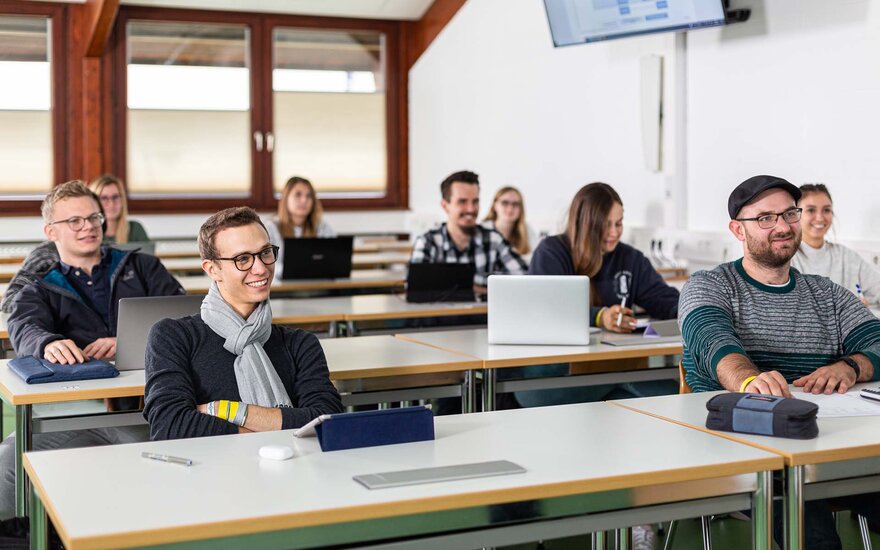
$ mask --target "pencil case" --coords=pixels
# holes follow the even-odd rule
[[[396,444],[430,440],[434,439],[433,415],[429,406],[414,406],[401,408],[322,415],[293,433],[298,437],[304,437],[313,434],[317,435],[322,451],[331,451],[365,447]]]
[[[706,427],[713,430],[753,434],[798,439],[812,439],[818,435],[817,413],[819,407],[814,403],[803,400],[751,393],[724,393],[712,397],[706,404],[708,412]]]
[[[102,360],[91,360],[84,363],[69,365],[56,364],[43,359],[32,356],[22,356],[9,361],[9,368],[28,384],[35,384],[55,382],[63,382],[107,378],[111,378],[119,375],[119,371],[111,364]]]

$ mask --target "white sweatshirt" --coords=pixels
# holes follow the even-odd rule
[[[821,275],[826,277],[850,291],[856,294],[856,285],[859,284],[864,296],[873,307],[880,302],[880,270],[866,261],[855,251],[842,245],[826,241],[821,248],[816,249],[803,242],[792,260],[792,266],[803,273]]]

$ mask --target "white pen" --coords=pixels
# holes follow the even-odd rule
[[[616,324],[619,328],[621,325],[623,314],[623,308],[625,307],[626,299],[626,295],[624,295],[621,301],[620,307],[621,309],[618,315],[618,316]]]
[[[190,459],[161,454],[146,452],[142,452],[141,454],[143,458],[144,458],[188,466],[192,466],[193,461]]]

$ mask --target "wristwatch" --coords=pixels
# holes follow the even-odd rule
[[[842,356],[839,360],[845,363],[851,367],[855,371],[856,377],[856,382],[859,379],[861,370],[858,364],[852,357],[848,356]]]

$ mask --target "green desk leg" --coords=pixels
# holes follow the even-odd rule
[[[603,531],[599,531],[592,533],[592,550],[606,550],[606,533]]]
[[[757,488],[753,497],[752,517],[753,545],[754,550],[773,550],[773,531],[772,526],[773,516],[772,483],[773,475],[771,471],[757,472]]]
[[[803,466],[788,466],[785,471],[785,549],[790,550],[804,550],[803,530],[804,499],[803,490],[803,479],[804,471]]]
[[[465,378],[462,387],[462,413],[471,413],[475,411],[476,393],[476,370],[473,369],[465,371]]]
[[[615,546],[616,550],[632,550],[632,528],[622,528],[614,531],[615,535]]]
[[[43,504],[39,496],[32,487],[30,497],[30,546],[31,550],[46,550],[48,547],[48,529],[47,518]]]
[[[482,398],[483,396],[483,411],[494,411],[496,406],[496,369],[483,369],[482,373],[483,389]]]
[[[25,516],[27,512],[27,491],[29,483],[24,472],[22,458],[24,453],[32,449],[31,423],[32,409],[32,405],[21,405],[16,407],[15,470],[15,487],[16,505],[15,510],[16,516],[21,517]]]

